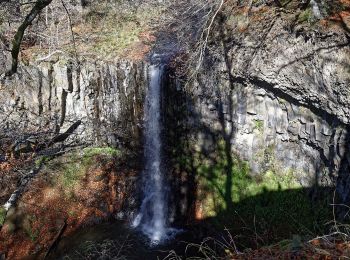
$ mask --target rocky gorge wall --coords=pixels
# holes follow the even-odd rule
[[[335,118],[331,119],[322,117],[314,113],[309,109],[277,96],[273,93],[256,85],[241,85],[237,84],[234,89],[228,93],[219,94],[216,99],[211,96],[202,96],[196,100],[194,112],[197,120],[196,129],[200,129],[194,138],[197,142],[196,150],[201,153],[214,153],[216,148],[215,143],[219,136],[224,140],[232,153],[237,155],[243,160],[249,162],[251,172],[255,177],[270,170],[283,175],[291,174],[296,181],[303,187],[320,186],[326,187],[333,186],[338,182],[338,189],[344,202],[348,200],[348,189],[346,185],[349,172],[344,165],[349,163],[347,156],[349,148],[348,126],[340,122]]]
[[[196,163],[196,159],[186,161],[187,172],[195,171],[208,161],[211,165],[220,165],[220,158],[224,158],[223,168],[234,166],[237,157],[247,163],[250,175],[259,183],[267,174],[281,175],[291,187],[313,187],[312,196],[317,197],[317,187],[336,187],[340,203],[350,204],[349,148],[350,76],[350,57],[349,38],[343,30],[334,28],[330,30],[310,29],[309,25],[294,25],[295,19],[289,14],[276,12],[262,14],[263,10],[253,8],[251,16],[259,21],[252,26],[240,16],[224,17],[215,31],[214,40],[208,48],[207,59],[192,86],[183,86],[180,81],[172,83],[173,87],[168,92],[168,102],[178,109],[169,109],[168,114],[176,118],[168,122],[172,129],[182,129],[182,133],[170,133],[170,140],[175,138],[184,142],[180,151],[187,151],[191,154],[200,154],[201,163]],[[226,186],[220,192],[220,180],[214,185],[221,197],[229,196],[234,197]],[[233,185],[233,180],[222,171],[227,186]],[[216,178],[215,166],[206,178]],[[184,179],[189,180],[197,179],[189,173]],[[176,172],[182,177],[181,169]]]
[[[64,60],[57,60],[52,62],[47,62],[36,65],[21,66],[19,72],[10,79],[7,79],[1,83],[0,94],[1,109],[0,118],[3,123],[2,128],[7,133],[13,131],[18,134],[23,134],[26,138],[32,133],[48,131],[53,135],[64,132],[76,122],[81,122],[72,139],[84,144],[107,145],[115,146],[124,145],[131,147],[140,145],[140,123],[143,117],[143,100],[147,83],[147,66],[144,62],[136,64],[125,60],[120,60],[114,64],[95,61],[83,61],[78,66]]]

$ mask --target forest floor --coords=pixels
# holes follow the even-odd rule
[[[72,152],[53,159],[46,158],[40,171],[27,186],[23,194],[14,208],[11,208],[3,218],[3,224],[0,234],[0,252],[6,253],[7,259],[21,259],[28,256],[41,259],[50,252],[54,243],[63,236],[69,236],[81,227],[95,224],[116,217],[115,214],[122,211],[125,198],[132,187],[126,180],[136,175],[136,170],[121,165],[122,161],[118,151],[110,148],[85,148],[82,153]],[[9,162],[0,163],[0,174],[7,174],[11,167]],[[7,196],[9,197],[12,189],[9,189]],[[18,164],[14,164],[18,168]]]
[[[291,241],[282,241],[278,244],[267,247],[265,247],[255,250],[248,250],[240,254],[231,253],[232,259],[257,259],[261,260],[274,259],[325,259],[329,260],[334,259],[349,259],[350,255],[350,242],[344,240],[340,238],[333,238],[329,240],[329,239],[325,237],[323,238],[316,238],[312,240],[308,243],[297,245],[293,248],[293,245],[291,245]]]

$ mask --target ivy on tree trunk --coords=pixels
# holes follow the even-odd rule
[[[52,0],[37,0],[37,1],[33,7],[30,12],[26,17],[22,24],[18,28],[13,40],[11,55],[12,55],[12,64],[11,69],[7,72],[6,76],[10,76],[17,72],[18,62],[18,57],[25,30],[33,21],[42,10],[52,2]]]

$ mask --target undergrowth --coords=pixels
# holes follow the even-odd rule
[[[332,216],[331,198],[327,195],[329,191],[325,188],[319,187],[317,199],[312,199],[310,195],[315,194],[313,188],[303,188],[297,179],[301,173],[290,168],[284,169],[274,157],[274,147],[270,146],[264,150],[261,158],[268,167],[265,171],[258,174],[252,174],[249,162],[241,160],[233,153],[228,154],[224,140],[220,140],[216,143],[215,154],[209,155],[197,152],[188,156],[184,154],[179,157],[178,163],[190,169],[191,157],[194,157],[198,188],[198,199],[201,203],[202,218],[214,225],[218,231],[226,227],[237,234],[241,234],[239,242],[245,245],[258,246],[270,244],[285,239],[291,239],[296,233],[303,238],[310,238],[325,231],[330,227],[326,224]],[[231,194],[229,198],[226,194]]]
[[[142,41],[141,37],[141,33],[147,32],[151,31],[151,26],[152,20],[159,16],[162,11],[161,5],[156,6],[145,4],[141,4],[137,9],[130,6],[118,8],[113,8],[99,4],[84,16],[88,26],[90,26],[94,34],[94,38],[90,45],[86,45],[87,51],[91,51],[108,59],[119,55],[123,55],[134,46]],[[81,28],[83,33],[84,28]]]
[[[114,148],[110,147],[91,147],[83,149],[82,153],[75,152],[69,155],[69,160],[64,163],[61,162],[57,164],[60,169],[55,169],[60,172],[57,179],[57,184],[65,191],[66,195],[71,196],[75,187],[79,185],[90,169],[93,165],[97,164],[96,159],[97,157],[102,158],[105,160],[110,160],[121,155],[120,151]]]

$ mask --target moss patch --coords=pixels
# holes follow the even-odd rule
[[[121,155],[121,152],[118,150],[114,148],[110,147],[88,147],[90,148],[85,148],[83,151],[84,157],[87,158],[92,157],[98,155],[103,155],[115,157]]]
[[[310,22],[312,21],[313,17],[312,9],[310,8],[308,8],[306,9],[300,13],[299,17],[298,15],[298,20],[300,23],[305,22],[311,23]]]
[[[293,171],[288,171],[279,173],[274,170],[269,170],[254,177],[250,175],[250,167],[249,162],[243,161],[234,155],[229,155],[225,152],[224,141],[220,140],[218,144],[214,161],[203,158],[202,154],[197,154],[197,170],[200,182],[205,191],[205,194],[211,194],[206,198],[210,201],[206,208],[210,211],[205,214],[210,216],[227,209],[227,204],[229,204],[224,195],[228,190],[227,182],[230,181],[231,197],[233,203],[238,203],[247,198],[258,195],[266,191],[274,191],[300,188],[300,186],[295,179]],[[267,149],[265,157],[270,161],[271,153],[270,149]],[[226,157],[231,156],[231,158]]]
[[[35,242],[38,238],[39,234],[39,230],[34,227],[34,223],[38,220],[37,219],[34,215],[27,215],[25,218],[23,226],[25,234],[26,234],[29,239],[33,242]]]
[[[202,218],[209,219],[220,230],[227,228],[231,229],[235,234],[254,235],[246,239],[260,245],[264,245],[278,241],[282,239],[291,238],[295,233],[307,237],[322,233],[326,229],[324,224],[332,218],[330,203],[330,198],[324,195],[322,199],[312,200],[309,195],[314,191],[302,187],[297,180],[297,173],[292,169],[284,169],[274,158],[274,146],[267,147],[263,154],[264,160],[268,161],[270,166],[266,171],[256,175],[251,174],[249,162],[240,160],[236,155],[227,152],[227,146],[223,140],[218,140],[214,154],[205,155],[199,152],[195,153],[194,158],[199,190],[197,198],[201,203]],[[178,160],[183,164],[191,162],[191,158],[184,155]]]
[[[110,160],[121,155],[120,151],[114,148],[108,147],[90,147],[85,149],[80,153],[76,152],[71,154],[69,158],[65,163],[59,162],[57,169],[55,165],[50,165],[49,167],[56,168],[56,170],[60,172],[56,179],[56,185],[60,186],[64,191],[67,196],[71,197],[73,193],[74,189],[78,187],[92,166],[101,164],[101,162]]]
[[[64,169],[63,174],[59,177],[59,181],[62,186],[63,186],[65,190],[69,190],[73,188],[85,175],[85,166],[78,162],[74,162],[65,166]]]
[[[262,120],[254,120],[254,129],[258,130],[261,134],[262,133],[264,129],[264,121]]]
[[[5,220],[7,212],[6,211],[3,207],[0,207],[0,227],[2,226]]]
[[[50,160],[50,157],[46,156],[43,156],[39,157],[36,161],[35,159],[35,163],[36,167],[38,167],[47,162]]]

